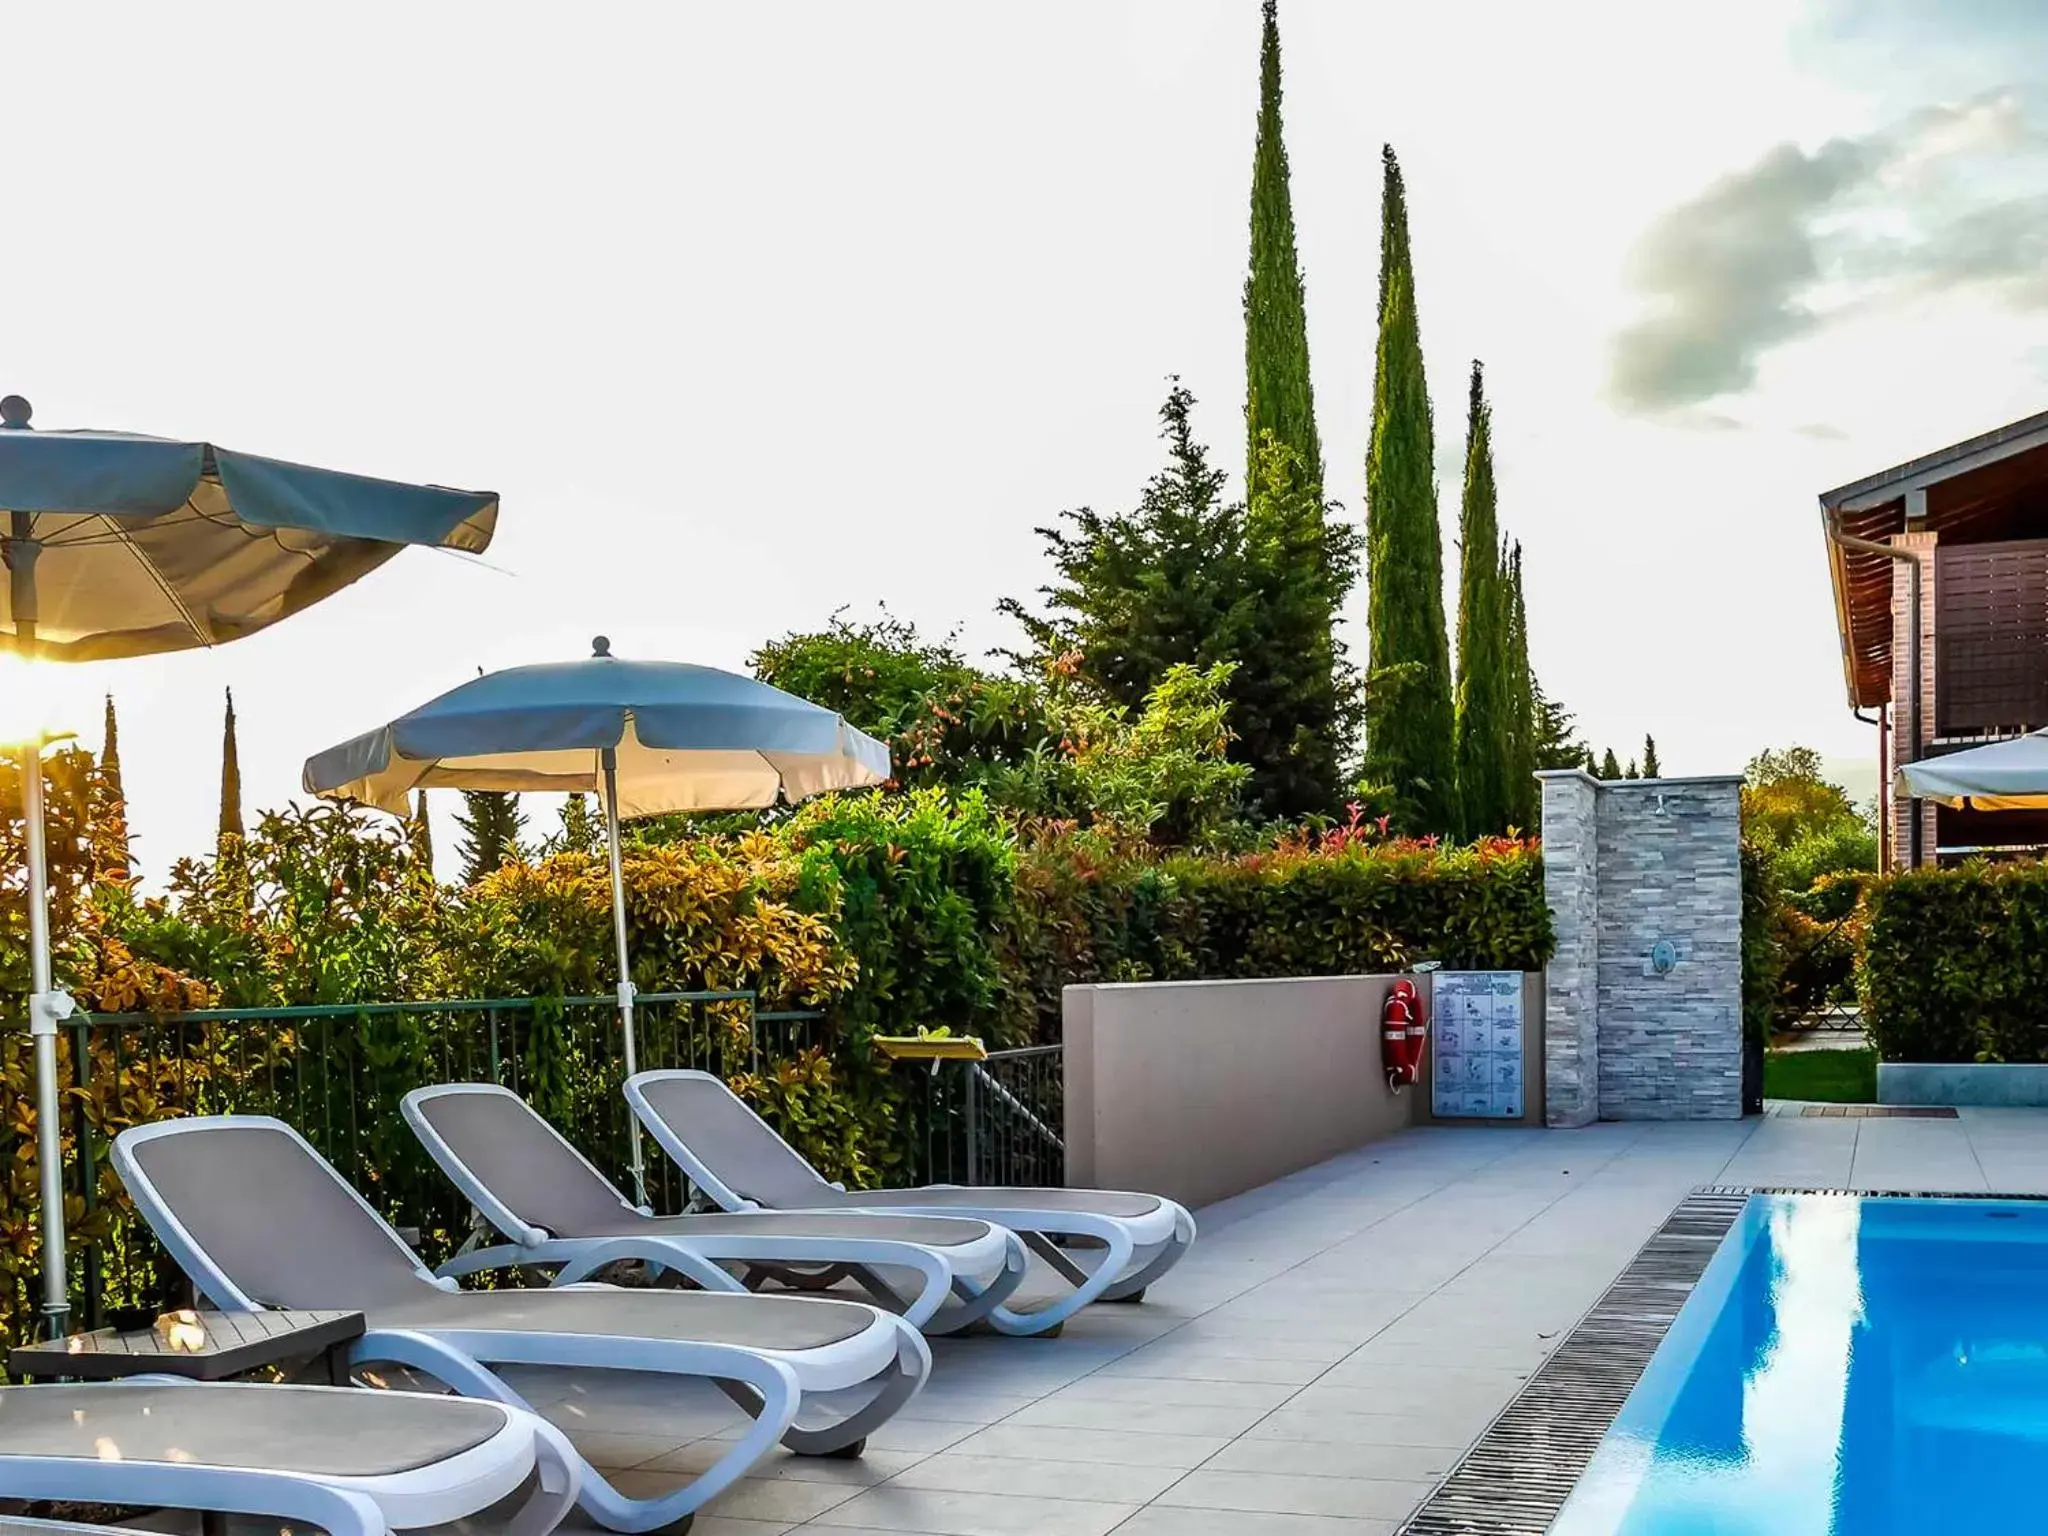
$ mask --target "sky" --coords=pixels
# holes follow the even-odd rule
[[[8,121],[0,388],[32,399],[38,425],[124,428],[503,496],[498,538],[484,560],[413,551],[323,606],[222,649],[75,669],[62,679],[65,720],[96,748],[103,690],[115,693],[137,854],[148,876],[212,844],[223,688],[235,689],[246,806],[281,804],[306,756],[495,666],[582,655],[599,632],[621,653],[740,667],[763,639],[882,606],[977,653],[1016,638],[994,605],[1048,577],[1036,528],[1070,506],[1127,507],[1162,456],[1155,414],[1174,374],[1197,393],[1197,427],[1228,464],[1242,442],[1242,290],[1259,37],[1254,0],[970,3],[860,4],[36,6],[9,16],[0,74]],[[1380,144],[1393,143],[1406,171],[1421,326],[1436,411],[1447,563],[1452,567],[1466,370],[1487,364],[1503,525],[1524,544],[1536,670],[1594,743],[1629,757],[1652,731],[1667,773],[1735,772],[1759,748],[1801,741],[1844,763],[1874,757],[1874,736],[1847,709],[1816,498],[1821,490],[2048,406],[2048,0],[1808,0],[1808,4],[1281,0],[1287,126],[1328,492],[1361,518],[1377,281]],[[1346,618],[1354,657],[1364,650],[1362,584]],[[436,839],[447,864],[454,800],[442,797]]]

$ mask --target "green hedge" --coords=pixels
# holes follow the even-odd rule
[[[1873,884],[1868,895],[1868,928],[1859,987],[1866,1026],[1883,1060],[1934,1062],[2048,1062],[2048,867],[2037,865],[1972,865],[1954,869],[1905,872]]]
[[[1016,900],[997,939],[1005,975],[1007,1030],[1049,1042],[1061,1036],[1061,989],[1069,983],[1383,973],[1430,958],[1456,968],[1534,970],[1544,966],[1554,945],[1538,854],[1531,844],[1501,838],[1463,847],[1345,841],[1231,857],[1125,855],[1107,858],[1081,840],[1057,837],[1028,848],[1018,859]]]

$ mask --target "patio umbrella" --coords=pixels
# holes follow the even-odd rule
[[[1991,810],[2048,809],[2048,731],[2040,731],[2017,738],[1905,764],[1898,770],[1905,794],[1957,807]]]
[[[0,594],[0,647],[28,657],[75,661],[154,654],[229,641],[256,632],[336,592],[413,543],[480,553],[491,540],[499,505],[495,494],[396,483],[233,452],[206,444],[103,431],[33,431],[29,402],[11,394],[0,401],[0,556],[9,576]],[[67,1309],[55,1033],[71,1002],[51,985],[40,739],[22,746],[31,971],[30,1024],[35,1046],[46,1319],[60,1332]]]
[[[756,680],[703,666],[617,659],[600,635],[588,660],[517,667],[475,678],[382,727],[307,759],[302,784],[309,793],[366,804],[406,816],[414,789],[442,787],[503,791],[593,791],[605,812],[624,1065],[629,1078],[637,1068],[619,831],[620,819],[668,812],[758,809],[832,790],[879,784],[891,773],[887,748],[830,711]],[[636,1200],[646,1200],[638,1123],[631,1122],[630,1153]]]

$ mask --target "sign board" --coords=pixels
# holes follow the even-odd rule
[[[1512,971],[1474,972],[1440,971],[1434,978],[1429,1047],[1432,1059],[1432,1107],[1435,1117],[1520,1119],[1524,1114],[1523,975]]]

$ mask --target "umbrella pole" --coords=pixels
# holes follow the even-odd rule
[[[31,984],[28,1008],[36,1077],[37,1165],[41,1209],[44,1324],[48,1338],[62,1337],[67,1332],[69,1308],[58,1082],[57,1031],[59,1018],[69,1012],[68,999],[53,991],[49,932],[41,722],[35,722],[35,735],[19,748],[23,799]],[[30,514],[16,511],[9,514],[10,536],[5,540],[17,653],[33,661],[37,648],[36,556],[40,553]]]
[[[629,1079],[637,1073],[634,1009],[634,988],[630,978],[625,900],[617,803],[616,752],[612,747],[600,750],[600,762],[603,778],[606,838],[609,858],[617,968],[617,995],[622,1028],[624,1071]],[[630,1169],[636,1205],[648,1206],[640,1129],[637,1117],[628,1115]]]

